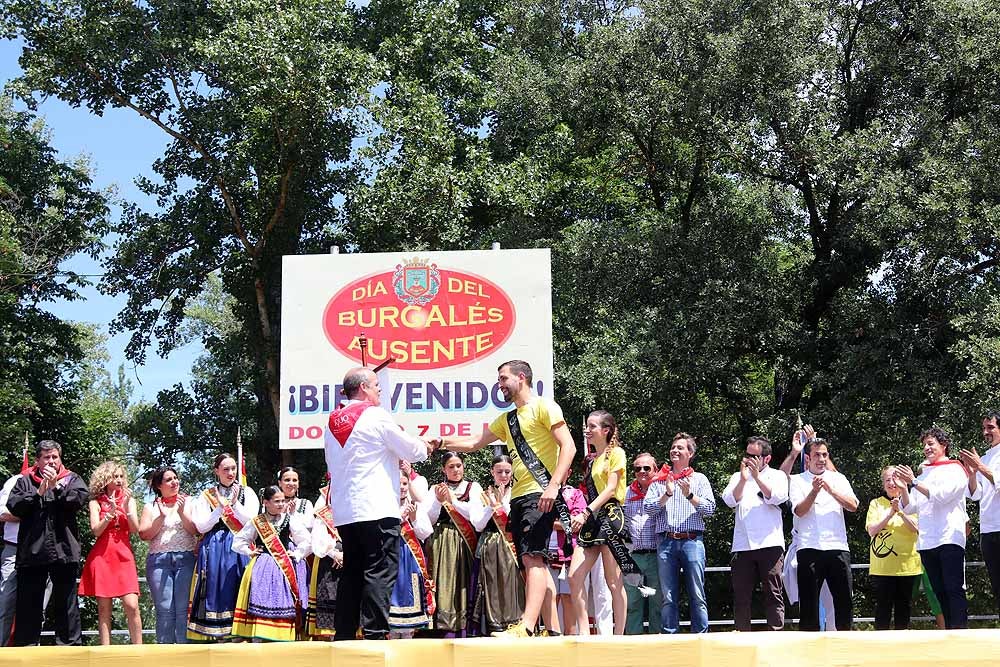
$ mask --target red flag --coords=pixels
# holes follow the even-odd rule
[[[23,450],[22,465],[20,473],[23,475],[27,474],[30,467],[28,456],[28,435],[25,431],[25,442]]]

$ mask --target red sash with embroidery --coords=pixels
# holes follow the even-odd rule
[[[335,540],[340,539],[339,534],[335,525],[332,510],[329,505],[324,505],[324,506],[314,511],[315,516],[321,520],[327,529],[329,533]]]
[[[216,488],[213,487],[202,492],[204,496],[214,511],[221,505],[223,508],[221,519],[234,535],[243,528],[243,525],[236,515],[229,500],[219,495]]]
[[[463,538],[472,555],[475,556],[478,542],[478,536],[475,529],[467,518],[453,506],[451,502],[444,502],[442,505]],[[458,499],[464,502],[468,501],[471,489],[471,483],[466,481],[466,488],[464,493]]]
[[[427,608],[427,613],[432,616],[436,610],[435,593],[436,595],[436,584],[430,576],[428,565],[421,545],[409,521],[402,521],[400,535],[415,558],[425,582],[425,600]]]
[[[293,563],[284,546],[281,542],[279,534],[267,519],[265,515],[257,515],[252,521],[263,543],[285,577],[289,584],[296,607],[300,607],[301,603],[299,599],[298,591],[297,578]]]
[[[498,529],[516,562],[517,558],[516,548],[513,541],[513,536],[508,530],[508,514],[503,508],[502,503],[492,504],[489,496],[484,491],[482,498],[484,504],[492,508],[493,513],[492,520]]]
[[[343,449],[362,413],[369,407],[373,407],[372,403],[366,400],[349,404],[347,406],[334,411],[330,414],[328,425],[331,432]]]

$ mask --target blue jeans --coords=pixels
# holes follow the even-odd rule
[[[6,646],[10,638],[12,626],[16,605],[17,581],[15,569],[16,554],[17,550],[16,546],[5,543],[0,558],[0,647]]]
[[[677,540],[664,537],[658,548],[658,569],[663,598],[662,615],[662,632],[670,634],[677,633],[679,628],[679,591],[682,569],[690,603],[691,625],[691,633],[703,633],[708,631],[708,614],[705,596],[704,577],[706,558],[702,535],[694,538]]]
[[[190,588],[196,559],[194,552],[163,552],[149,554],[146,563],[146,576],[156,612],[156,641],[160,644],[186,643],[187,617]]]

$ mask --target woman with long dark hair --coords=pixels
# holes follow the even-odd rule
[[[431,576],[436,585],[436,609],[430,628],[438,633],[461,636],[479,629],[470,625],[475,587],[475,556],[478,544],[478,534],[490,518],[490,512],[482,503],[483,490],[478,483],[464,479],[464,457],[454,452],[444,452],[442,456],[442,470],[446,479],[432,488],[425,503],[429,519],[435,530],[425,543],[425,552],[429,562]]]
[[[151,476],[149,484],[156,498],[144,507],[139,523],[139,537],[149,543],[146,564],[146,576],[156,614],[156,641],[160,644],[186,643],[188,600],[195,563],[195,553],[198,531],[185,510],[189,498],[180,492],[180,479],[174,467],[166,466],[157,469]]]
[[[304,559],[310,552],[311,539],[309,530],[297,513],[287,512],[287,502],[279,486],[272,485],[265,488],[262,493],[264,511],[252,519],[233,539],[233,551],[250,560],[242,576],[234,614],[233,635],[247,639],[267,641],[295,641],[300,631],[299,619],[308,599],[308,575]]]
[[[501,454],[494,457],[491,463],[492,484],[483,492],[482,499],[490,514],[490,519],[486,524],[479,538],[477,554],[480,564],[476,610],[476,618],[483,618],[486,633],[501,631],[520,620],[524,607],[524,582],[518,567],[514,543],[507,526],[513,482],[511,460],[507,455]]]

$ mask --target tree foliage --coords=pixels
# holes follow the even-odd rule
[[[0,461],[0,472],[17,471],[26,432],[30,439],[51,438],[65,443],[75,439],[87,425],[79,419],[85,383],[78,373],[86,352],[86,332],[52,315],[44,306],[56,299],[73,300],[85,279],[61,268],[63,261],[80,252],[94,255],[100,247],[107,211],[105,195],[93,189],[84,163],[66,163],[57,157],[43,125],[31,113],[14,110],[9,98],[0,98],[0,360],[0,442],[9,456]]]
[[[557,394],[574,427],[590,408],[608,408],[619,417],[628,451],[650,450],[662,459],[673,433],[682,429],[700,437],[697,464],[719,487],[734,468],[745,436],[766,432],[783,456],[797,412],[833,440],[833,455],[865,495],[876,492],[875,468],[890,461],[917,463],[916,433],[933,422],[952,430],[962,445],[976,441],[978,417],[994,401],[998,355],[998,159],[1000,151],[1000,11],[981,0],[765,0],[750,4],[719,0],[536,0],[376,0],[359,7],[320,1],[268,5],[217,0],[196,4],[0,0],[11,27],[26,43],[23,86],[102,112],[109,105],[130,107],[175,139],[142,187],[161,198],[158,212],[128,211],[105,288],[131,295],[117,325],[135,331],[131,352],[138,360],[154,334],[167,350],[190,334],[205,339],[210,354],[191,391],[169,391],[135,424],[176,451],[232,442],[234,422],[256,421],[251,437],[262,470],[273,470],[280,254],[323,252],[332,241],[359,251],[550,246],[553,254]],[[179,327],[194,300],[224,293],[236,328]],[[727,532],[731,515],[721,511],[712,531]],[[851,536],[860,554],[866,538],[857,524]],[[218,271],[222,282],[206,291],[206,277]],[[711,561],[725,559],[721,539]]]

